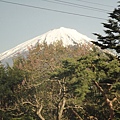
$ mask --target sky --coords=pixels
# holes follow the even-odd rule
[[[117,6],[117,0],[0,0],[0,53],[1,53],[14,47],[26,41],[35,37],[43,34],[49,31],[50,30],[57,29],[61,27],[71,28],[76,30],[82,34],[83,34],[93,39],[98,39],[92,34],[95,33],[99,33],[103,35],[104,34],[103,29],[104,31],[104,28],[101,23],[107,23],[107,20],[109,15],[108,13],[112,12]],[[89,17],[84,17],[87,16]]]

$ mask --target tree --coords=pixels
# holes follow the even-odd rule
[[[63,62],[63,67],[59,69],[54,72],[52,77],[53,77],[57,78],[55,79],[61,81],[62,84],[64,89],[63,90],[63,97],[61,97],[61,101],[64,101],[61,103],[60,101],[61,107],[60,106],[62,113],[60,115],[58,120],[62,120],[63,117],[64,119],[64,115],[66,115],[66,119],[70,119],[75,120],[80,119],[78,120],[83,120],[83,118],[84,114],[79,113],[84,110],[82,104],[84,100],[86,95],[89,91],[89,85],[94,76],[91,73],[91,71],[88,71],[86,68],[87,64],[85,64],[78,62],[76,59],[72,58],[74,59],[70,58],[72,59],[68,59],[64,61]]]
[[[31,50],[30,49],[28,56],[24,57],[19,57],[14,63],[13,67],[9,67],[4,68],[2,65],[0,68],[1,73],[0,86],[0,108],[2,114],[2,118],[6,115],[8,119],[13,117],[12,120],[17,119],[21,119],[25,120],[27,118],[37,120],[46,120],[50,119],[55,120],[81,120],[100,119],[104,120],[108,119],[119,118],[120,112],[119,104],[120,102],[120,98],[119,94],[120,90],[120,64],[118,60],[111,55],[103,53],[100,49],[91,49],[94,51],[82,51],[85,50],[77,46],[65,48],[59,44],[55,48],[54,44],[49,46],[45,45],[39,45]]]
[[[93,34],[97,36],[98,41],[93,41],[93,43],[99,46],[103,49],[109,48],[112,49],[116,50],[117,53],[120,53],[120,4],[117,8],[116,7],[112,13],[109,13],[109,16],[108,23],[103,23],[104,29],[105,27],[104,33],[105,31],[105,35],[104,36],[96,33]]]
[[[70,113],[76,115],[76,118],[68,118],[71,119],[75,120],[78,118],[82,120],[83,119],[100,119],[104,120],[108,119],[113,120],[114,118],[118,120],[119,116],[120,108],[118,107],[120,102],[119,90],[118,85],[119,87],[120,77],[120,64],[118,60],[112,56],[111,55],[107,55],[101,52],[95,52],[91,53],[90,53],[85,56],[81,57],[77,60],[73,59],[72,60],[70,59],[63,61],[63,67],[59,69],[57,73],[55,71],[55,76],[62,80],[64,77],[65,79],[65,84],[64,84],[66,89],[65,93],[64,93],[66,101],[64,107],[65,110],[69,111],[70,110],[66,108],[71,108],[72,112]],[[64,110],[62,116],[64,116],[65,112]],[[79,109],[82,108],[82,110]],[[79,107],[74,107],[77,106]]]
[[[6,77],[5,70],[4,66],[0,63],[0,119],[3,119],[5,116],[5,114],[2,108],[4,107],[4,97],[3,99],[4,94],[5,90],[4,92],[5,88],[4,83],[5,83]]]
[[[83,55],[87,53],[89,51],[88,47],[74,46],[73,48],[72,46],[64,47],[59,42],[57,43],[49,46],[46,44],[36,46],[36,47],[29,50],[29,54],[24,58],[25,57],[18,57],[18,59],[14,60],[14,66],[12,67],[16,67],[19,69],[24,71],[28,74],[26,78],[25,76],[20,87],[20,92],[18,93],[17,91],[16,95],[18,95],[17,104],[20,103],[22,113],[23,112],[28,112],[26,113],[32,112],[32,115],[36,116],[37,119],[45,120],[46,119],[56,119],[60,120],[62,116],[64,109],[64,104],[66,100],[65,101],[64,92],[65,89],[64,84],[64,79],[60,80],[50,79],[51,73],[55,71],[56,69],[61,67],[62,63],[61,61],[64,59],[69,58],[78,58],[79,55]]]
[[[1,119],[9,120],[10,118],[21,115],[21,112],[19,110],[19,106],[20,105],[16,104],[17,100],[17,94],[15,93],[18,93],[19,87],[22,82],[24,78],[24,71],[21,70],[15,67],[12,67],[12,69],[9,65],[5,67],[2,65],[0,65],[0,110],[2,117],[1,115]]]

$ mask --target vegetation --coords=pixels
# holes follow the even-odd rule
[[[109,14],[109,16],[108,23],[103,23],[103,24],[105,31],[104,29],[105,34],[104,36],[96,33],[95,32],[96,37],[97,35],[98,41],[94,42],[93,43],[99,46],[103,49],[109,48],[112,49],[116,50],[117,53],[120,53],[120,5],[116,8],[115,8],[113,12]],[[119,1],[118,3],[120,3]]]
[[[0,114],[1,119],[6,120],[51,120],[88,120],[97,119],[95,120],[119,119],[120,111],[119,102],[120,104],[120,98],[119,94],[120,90],[120,63],[117,59],[110,55],[103,52],[97,48],[93,48],[90,52],[86,46],[83,47],[79,46],[70,47],[66,48],[62,47],[61,43],[57,43],[59,44],[47,46],[46,44],[42,45],[38,45],[36,48],[30,49],[27,57],[18,57],[18,59],[14,60],[14,64],[11,68],[9,65],[5,67],[1,63],[0,68]]]

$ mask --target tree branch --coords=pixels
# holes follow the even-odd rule
[[[72,112],[76,115],[79,120],[83,120],[76,111],[72,108],[71,107]]]
[[[46,119],[42,116],[41,112],[43,108],[43,106],[41,102],[40,108],[37,109],[37,114],[41,120],[45,120]]]
[[[115,97],[112,101],[107,97],[107,96],[102,88],[98,83],[99,82],[93,81],[96,86],[100,91],[103,95],[107,104],[109,108],[110,116],[109,120],[113,120],[114,118],[114,113],[113,102],[117,100]]]

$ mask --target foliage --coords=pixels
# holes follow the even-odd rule
[[[104,120],[109,119],[110,115],[110,111],[109,107],[110,107],[106,100],[108,99],[111,104],[114,104],[114,101],[116,105],[113,106],[113,109],[118,112],[119,110],[119,102],[120,98],[119,93],[120,92],[119,89],[114,89],[114,86],[116,86],[115,88],[118,88],[120,80],[120,64],[118,60],[111,56],[111,57],[108,56],[104,54],[98,53],[93,52],[88,55],[84,56],[77,60],[73,59],[63,61],[63,65],[62,69],[58,69],[58,72],[56,72],[52,75],[58,77],[58,79],[66,78],[66,86],[69,93],[75,99],[70,98],[67,97],[68,101],[69,101],[68,103],[66,102],[67,105],[71,104],[69,100],[70,99],[72,99],[72,104],[82,107],[84,115],[81,115],[85,119],[86,119],[92,116],[93,117],[97,119],[101,119]],[[115,115],[116,119],[118,117],[118,113],[116,117]],[[76,109],[77,111],[79,109],[77,107]],[[76,98],[78,102],[76,102]],[[78,112],[80,116],[79,110]],[[80,103],[80,102],[82,103],[81,105]],[[83,105],[82,105],[83,103],[85,104]],[[117,112],[113,113],[116,114],[116,113]],[[85,115],[86,113],[86,117]]]
[[[20,110],[18,110],[18,106],[14,105],[16,104],[17,97],[15,96],[17,96],[16,91],[20,90],[18,89],[24,78],[24,71],[21,70],[15,67],[12,67],[12,68],[9,66],[4,67],[3,65],[0,65],[0,110],[1,114],[4,114],[1,116],[5,116],[3,118],[8,120],[9,117],[17,113],[15,112]]]
[[[98,48],[93,48],[91,52],[84,49],[83,50],[80,46],[64,48],[59,44],[56,45],[56,47],[53,45],[47,46],[46,44],[42,45],[38,45],[36,48],[30,49],[29,53],[27,57],[20,57],[14,61],[14,65],[12,67],[8,66],[5,67],[1,65],[0,68],[0,114],[1,119],[8,120],[27,120],[25,119],[36,120],[40,119],[43,120],[50,120],[48,119],[57,120],[87,120],[96,119],[104,120],[108,119],[112,117],[111,111],[112,109],[114,114],[114,118],[117,119],[119,118],[120,108],[119,109],[120,97],[119,95],[120,91],[120,63],[114,56],[104,53]],[[110,106],[111,107],[109,103],[113,104],[111,109]]]
[[[36,48],[30,49],[29,52],[28,56],[24,58],[25,57],[18,57],[18,59],[14,60],[14,67],[16,67],[26,72],[28,74],[27,75],[22,82],[22,84],[20,87],[21,92],[18,94],[18,92],[15,94],[19,95],[18,98],[18,102],[21,103],[21,111],[24,107],[24,111],[29,112],[28,110],[30,109],[33,111],[29,111],[35,114],[33,115],[42,119],[57,119],[57,114],[58,104],[61,103],[61,100],[63,96],[63,85],[61,81],[57,81],[53,79],[50,79],[51,73],[55,71],[56,69],[61,67],[62,63],[61,61],[69,57],[70,58],[75,57],[73,58],[78,58],[79,54],[80,56],[86,54],[88,51],[87,47],[84,46],[84,50],[82,46],[73,46],[75,47],[69,46],[66,48],[61,45],[61,43],[58,43],[54,45],[49,45],[49,46],[46,44],[36,46]]]
[[[105,27],[104,33],[105,31],[105,35],[104,36],[96,33],[94,34],[97,36],[98,40],[96,43],[96,41],[94,42],[93,40],[93,43],[99,46],[103,49],[109,48],[112,49],[116,50],[117,53],[120,53],[120,6],[118,6],[118,7],[114,9],[112,13],[109,13],[109,18],[111,19],[108,19],[108,23],[103,23],[104,29]]]

